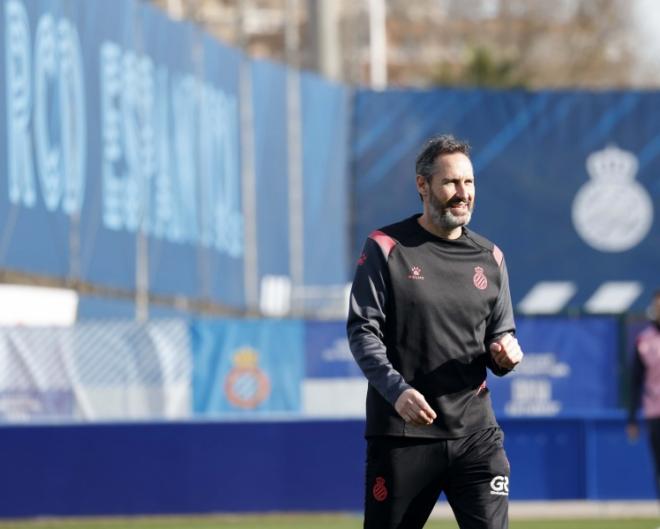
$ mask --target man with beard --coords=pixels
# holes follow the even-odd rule
[[[422,213],[370,233],[360,256],[351,292],[347,330],[352,353],[368,380],[366,433],[367,443],[365,529],[423,528],[441,492],[445,494],[461,529],[502,529],[508,527],[509,464],[503,448],[503,435],[495,419],[486,381],[487,369],[500,376],[510,372],[524,356],[514,335],[515,328],[506,267],[502,252],[491,242],[466,228],[474,208],[475,186],[468,145],[446,134],[430,140],[416,160],[416,185],[423,204]]]

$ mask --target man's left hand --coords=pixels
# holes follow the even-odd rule
[[[516,365],[520,363],[523,357],[523,353],[516,338],[510,334],[505,334],[490,344],[489,348],[493,359],[499,367],[507,369],[513,369]]]

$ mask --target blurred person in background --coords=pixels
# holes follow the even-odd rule
[[[509,463],[503,447],[503,435],[495,418],[486,381],[487,369],[500,376],[510,372],[524,356],[516,339],[507,270],[502,252],[491,242],[467,228],[474,207],[475,185],[468,145],[447,134],[429,140],[416,160],[416,186],[424,207],[422,213],[370,233],[357,266],[351,292],[347,331],[352,352],[369,382],[366,407],[367,464],[364,527],[368,529],[423,528],[441,492],[445,494],[461,529],[503,529],[508,527]]]
[[[639,433],[639,428],[637,420],[637,411],[641,403],[643,407],[643,412],[649,432],[649,438],[655,466],[656,491],[660,499],[660,290],[657,290],[654,294],[650,311],[651,322],[638,334],[632,361],[631,380],[631,396],[628,413],[627,430],[628,438],[633,441],[637,440]]]

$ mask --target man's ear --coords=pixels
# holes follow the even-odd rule
[[[416,182],[418,193],[423,197],[427,196],[429,183],[424,176],[418,174],[417,176],[416,174]]]

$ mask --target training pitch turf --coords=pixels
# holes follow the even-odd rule
[[[115,518],[93,519],[89,518],[76,520],[60,519],[0,522],[0,529],[121,529],[125,528],[148,529],[286,529],[360,529],[361,521],[357,516],[341,515],[298,515],[292,516],[275,515],[271,516],[172,517],[162,518]],[[581,519],[579,520],[538,520],[534,521],[514,520],[510,521],[510,529],[656,529],[660,524],[660,519],[603,519],[593,520]],[[458,529],[453,521],[441,520],[432,520],[426,525],[426,529]]]

